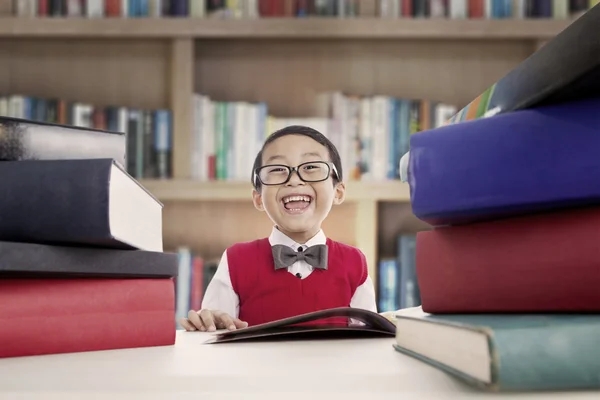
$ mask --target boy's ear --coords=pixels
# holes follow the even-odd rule
[[[253,189],[252,194],[253,199],[253,203],[256,209],[260,211],[264,211],[263,203],[261,194],[255,189]]]
[[[336,184],[334,191],[334,198],[333,203],[334,205],[338,205],[342,204],[345,198],[345,194],[346,188],[344,182],[339,182],[341,183]]]

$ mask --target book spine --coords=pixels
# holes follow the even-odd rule
[[[600,263],[597,240],[600,233],[600,206],[549,213],[543,213],[466,225],[439,228],[417,234],[416,253],[416,266],[423,311],[430,313],[461,313],[590,312],[600,312]]]
[[[600,162],[594,149],[600,145],[600,137],[596,134],[600,121],[600,116],[593,112],[600,104],[597,98],[501,114],[490,118],[477,119],[466,124],[452,124],[411,136],[411,153],[419,156],[409,158],[408,170],[411,174],[411,199],[412,211],[417,218],[436,226],[486,220],[562,208],[600,203],[600,189],[597,184],[600,174]],[[544,150],[532,152],[532,148]],[[538,135],[541,129],[545,135]]]
[[[55,277],[63,275],[76,276],[100,277],[173,277],[178,275],[177,260],[177,254],[173,253],[140,250],[136,251],[120,249],[98,248],[79,246],[65,246],[29,243],[0,241],[0,275],[5,276],[29,276],[42,274]]]
[[[9,344],[0,346],[0,358],[144,347],[173,345],[175,341],[174,316],[174,285],[171,279],[0,279],[0,321],[11,321],[0,325],[0,343]],[[35,318],[36,315],[43,315],[43,318]]]

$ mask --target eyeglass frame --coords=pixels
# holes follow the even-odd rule
[[[254,170],[254,183],[256,187],[258,182],[259,184],[267,186],[272,186],[283,185],[289,182],[294,171],[300,180],[306,183],[316,183],[325,181],[331,177],[331,172],[335,173],[335,178],[339,180],[339,175],[334,163],[320,160],[315,161],[310,161],[304,162],[294,167],[282,164],[270,164],[264,165]],[[307,181],[302,178],[299,172],[299,168],[307,164],[312,164],[315,163],[322,163],[328,166],[329,172],[325,178],[319,180],[313,181]],[[267,184],[262,181],[259,173],[262,169],[267,167],[283,167],[288,169],[288,176],[283,182],[274,184]]]

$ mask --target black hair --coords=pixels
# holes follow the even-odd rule
[[[262,166],[262,156],[264,150],[267,145],[284,136],[291,135],[304,135],[314,140],[328,149],[330,160],[334,165],[337,172],[337,181],[334,177],[334,184],[343,180],[343,174],[340,156],[336,147],[327,137],[320,132],[310,127],[299,125],[293,125],[282,128],[268,136],[261,149],[256,156],[252,170],[251,181],[254,187],[258,191],[260,191],[261,185],[260,181],[254,179],[255,172]]]

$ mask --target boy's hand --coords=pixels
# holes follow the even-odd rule
[[[183,318],[179,321],[186,331],[194,331],[198,330],[203,331],[214,331],[217,329],[224,329],[233,330],[247,327],[248,326],[247,322],[241,320],[233,317],[223,311],[203,309],[199,311],[190,310],[188,313],[188,318]]]

